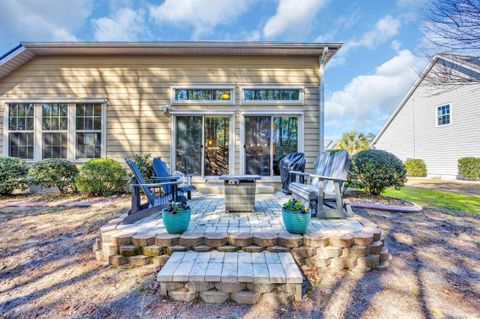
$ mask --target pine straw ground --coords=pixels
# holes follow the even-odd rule
[[[470,216],[454,216],[430,210],[417,214],[397,214],[369,211],[358,212],[379,224],[386,234],[386,242],[394,260],[387,270],[370,272],[366,274],[348,272],[316,273],[317,280],[305,295],[304,300],[289,307],[274,309],[263,303],[252,306],[241,306],[231,302],[221,305],[209,305],[199,302],[185,304],[164,300],[155,293],[155,269],[150,267],[124,270],[98,266],[91,250],[96,232],[101,225],[121,212],[121,208],[32,208],[26,209],[0,208],[0,317],[13,318],[113,317],[118,318],[357,318],[480,318],[480,264],[479,241],[480,218]]]

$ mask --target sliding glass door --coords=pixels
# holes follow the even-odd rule
[[[280,176],[279,163],[282,158],[289,153],[298,151],[298,117],[278,116],[245,116],[245,143],[244,147],[245,153],[245,173],[266,176]]]
[[[185,174],[202,175],[202,122],[203,118],[194,116],[190,117],[176,117],[176,145],[175,149],[176,161],[176,170]]]
[[[229,126],[230,122],[228,117],[204,117],[204,143],[205,147],[204,156],[204,176],[215,176],[227,174],[229,173]]]
[[[183,116],[176,116],[176,134],[175,157],[176,170],[186,174],[191,174],[199,176],[217,176],[229,173],[229,161],[230,157],[229,150],[230,128],[230,117]]]

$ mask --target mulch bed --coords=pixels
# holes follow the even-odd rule
[[[366,203],[389,205],[409,207],[413,207],[412,203],[401,199],[385,196],[380,195],[376,196],[375,195],[371,195],[363,191],[353,190],[347,190],[345,193],[345,198],[349,199],[353,203],[357,202]]]

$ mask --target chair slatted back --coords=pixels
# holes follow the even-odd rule
[[[348,173],[351,163],[347,150],[337,150],[339,151],[330,152],[326,151],[321,154],[319,158],[323,160],[323,171],[321,171],[322,167],[319,165],[317,168],[317,174],[329,177],[346,179],[348,177]],[[322,181],[325,193],[334,193],[334,183],[331,181]],[[314,181],[313,185],[317,185],[321,181],[316,180],[318,181]],[[324,154],[326,154],[325,158],[322,158]]]
[[[129,167],[132,172],[133,175],[139,184],[146,184],[146,181],[142,175],[140,171],[140,170],[135,162],[127,158],[125,158],[125,160]],[[153,193],[151,192],[149,188],[142,186],[140,186],[142,190],[145,194],[150,204],[153,206],[155,205],[155,197]]]
[[[171,176],[165,163],[160,158],[156,157],[152,159],[152,164],[154,171],[154,173],[156,177],[169,177]],[[164,192],[167,194],[171,194],[173,189],[171,185],[165,185],[167,186],[163,186]]]

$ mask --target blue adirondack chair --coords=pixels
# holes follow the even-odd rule
[[[140,210],[166,204],[170,201],[187,201],[184,195],[177,193],[177,186],[182,183],[177,180],[168,179],[164,180],[156,178],[151,180],[146,180],[142,175],[140,170],[135,162],[125,157],[125,160],[132,172],[132,206],[131,213],[134,213]],[[143,191],[147,198],[148,202],[146,205],[140,205],[140,189]],[[166,190],[167,186],[170,191]]]
[[[157,180],[172,181],[179,181],[180,177],[178,176],[171,175],[165,163],[160,158],[156,157],[152,161],[155,176],[153,178]],[[188,182],[186,186],[178,187],[177,190],[179,195],[183,195],[183,197],[186,192],[188,199],[191,199],[191,192],[197,189],[191,183],[191,176],[187,176]],[[165,192],[172,193],[172,185],[165,185],[164,188]]]

